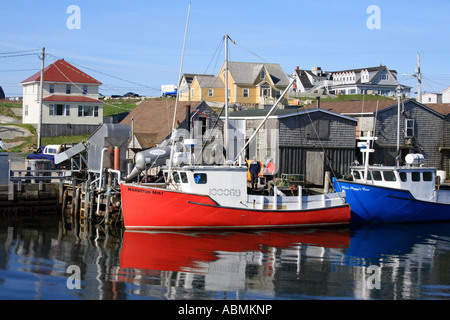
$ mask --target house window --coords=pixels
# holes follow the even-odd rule
[[[387,74],[381,74],[380,76],[381,80],[389,80],[389,75]]]
[[[78,117],[98,117],[98,114],[99,110],[98,106],[85,106],[79,105],[78,108]]]
[[[248,98],[249,96],[249,89],[248,88],[244,88],[243,91],[243,96],[244,98]]]
[[[83,95],[86,95],[88,92],[88,86],[87,85],[83,85]]]
[[[56,104],[50,104],[49,107],[49,115],[52,116],[70,116],[70,105]]]
[[[265,71],[263,68],[260,73],[260,77],[261,79],[265,79]]]
[[[28,116],[28,105],[25,105],[24,115],[27,116]]]
[[[214,90],[212,89],[208,89],[208,97],[213,97],[214,95]]]
[[[406,138],[410,138],[414,136],[414,130],[415,120],[413,119],[406,119],[405,122],[405,136]]]
[[[276,99],[279,99],[281,96],[281,91],[280,90],[276,90]]]
[[[49,84],[49,93],[54,93],[54,84]]]
[[[71,94],[71,86],[72,85],[68,84],[66,86],[66,94]]]

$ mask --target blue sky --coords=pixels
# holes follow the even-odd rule
[[[417,79],[401,75],[414,73],[419,51],[423,78],[422,91],[438,92],[450,86],[450,44],[449,40],[450,22],[450,2],[433,0],[425,1],[328,0],[316,1],[283,0],[235,1],[192,0],[183,69],[183,73],[203,73],[216,74],[224,58],[223,35],[228,34],[237,44],[230,46],[230,59],[236,61],[279,63],[287,74],[292,73],[296,66],[306,70],[318,66],[327,71],[376,66],[380,63],[398,71],[400,83],[411,86],[417,91]],[[40,61],[37,54],[43,46],[47,49],[46,66],[61,57],[105,84],[99,90],[104,94],[122,94],[131,91],[144,95],[158,96],[162,84],[175,84],[178,80],[189,1],[97,0],[84,1],[46,0],[41,1],[23,0],[0,0],[0,83],[7,96],[22,95],[20,82],[40,69]],[[67,28],[67,20],[72,21],[73,12],[66,13],[70,4],[80,7],[80,29]],[[368,29],[367,22],[373,15],[366,10],[371,5],[376,5],[380,10],[379,29]]]

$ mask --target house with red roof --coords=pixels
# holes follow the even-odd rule
[[[42,136],[51,136],[81,134],[90,134],[98,125],[103,123],[103,103],[99,99],[99,87],[102,83],[72,65],[63,59],[60,59],[45,68],[43,75],[43,94],[42,117]],[[23,88],[23,123],[34,124],[39,124],[40,92],[41,71],[39,71],[20,83]]]

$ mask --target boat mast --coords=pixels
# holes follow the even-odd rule
[[[400,161],[400,119],[401,113],[400,115],[401,105],[401,87],[400,83],[397,87],[398,106],[397,107],[397,142],[396,155],[397,153],[396,160],[396,166],[399,167]]]
[[[228,160],[229,155],[228,148],[228,136],[229,130],[228,132],[229,127],[228,106],[228,102],[229,98],[228,93],[228,39],[230,39],[231,38],[227,35],[224,36],[225,40],[225,68],[224,72],[225,84],[225,115],[224,136],[224,146],[226,151],[225,160]]]
[[[177,107],[179,99],[179,90],[177,90],[176,100],[175,105],[173,117],[172,131],[171,138],[172,145],[171,146],[170,158],[168,172],[168,180],[171,181],[171,174],[173,158],[175,142],[175,127],[176,121]],[[190,13],[191,3],[189,3],[188,12],[185,31],[181,60],[179,74],[178,83],[178,87],[179,85],[181,80],[185,48],[186,41],[188,26]]]

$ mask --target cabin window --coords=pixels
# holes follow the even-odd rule
[[[370,171],[367,171],[367,180],[372,180],[371,174]],[[360,172],[362,179],[364,179],[364,171],[362,171]]]
[[[433,177],[432,172],[430,172],[426,171],[428,172],[423,172],[423,181],[433,181]]]
[[[182,183],[188,183],[188,181],[187,174],[184,172],[180,172],[181,179]]]
[[[359,172],[358,171],[354,171],[353,173],[354,179],[359,180],[361,179],[361,176]]]
[[[382,176],[380,171],[373,171],[372,174],[374,180],[377,181],[382,181]]]
[[[397,181],[396,176],[395,178],[395,173],[392,171],[383,171],[383,176],[385,181]]]
[[[401,181],[403,182],[407,182],[407,173],[405,172],[401,172],[399,173]]]
[[[412,172],[412,181],[416,182],[420,182],[421,181],[420,178],[420,172]]]
[[[175,183],[180,183],[180,178],[178,172],[173,172],[173,178]]]
[[[207,182],[207,175],[204,173],[195,173],[194,175],[194,179],[196,184],[206,184]]]

